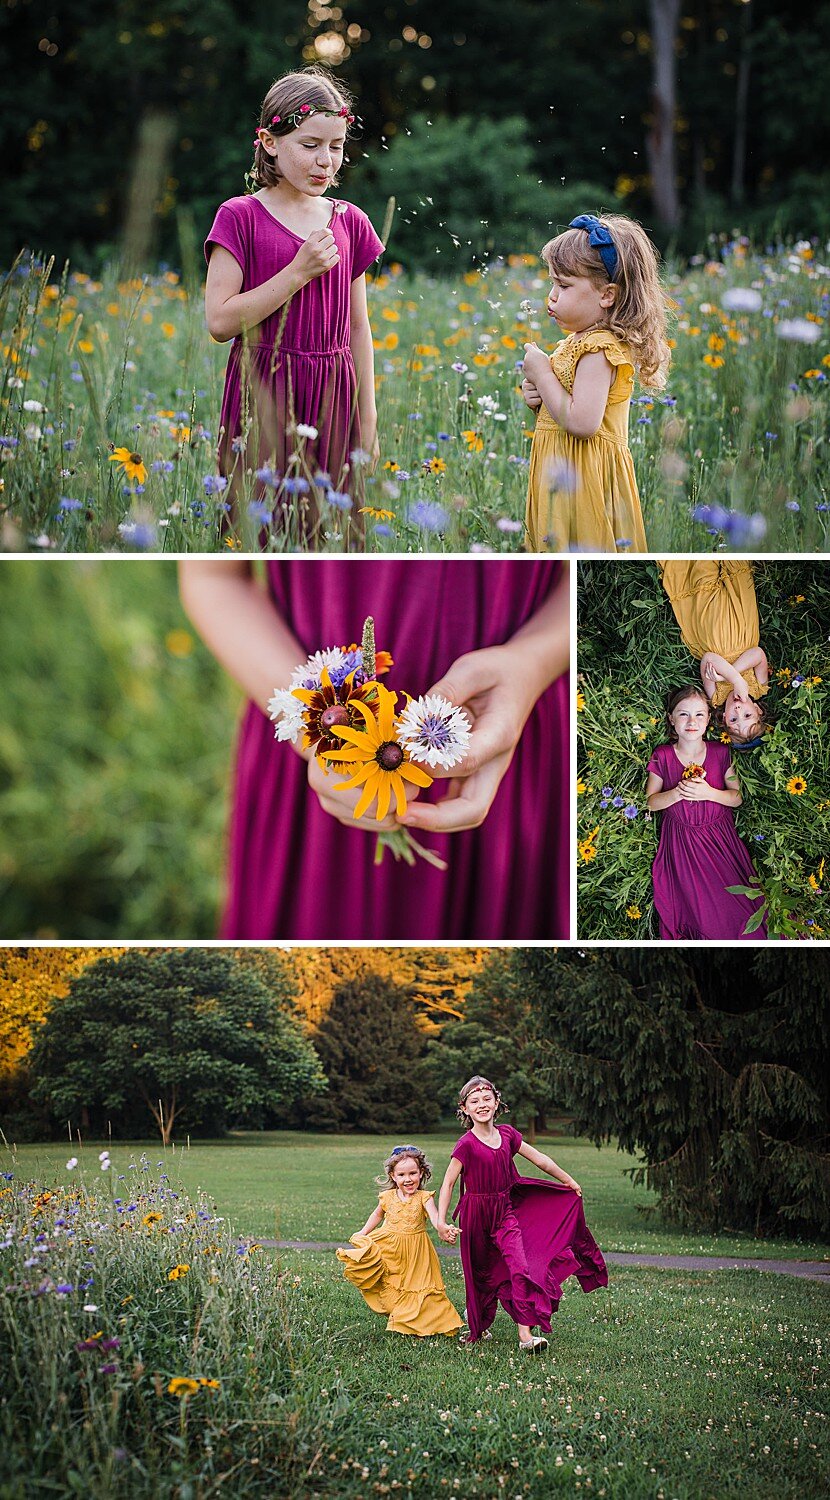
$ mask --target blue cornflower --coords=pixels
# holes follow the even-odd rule
[[[766,440],[772,441],[776,441],[778,438],[778,434],[770,431],[766,431],[764,435]]]
[[[451,441],[451,434],[444,432],[437,432],[437,439],[440,441]]]
[[[83,502],[78,499],[70,497],[62,496],[59,502],[59,507],[61,511],[68,512],[79,510],[83,508]]]
[[[630,820],[637,818],[638,814],[638,809],[634,804],[630,804],[624,808],[624,816]]]
[[[250,502],[247,508],[248,514],[251,519],[264,525],[269,523],[271,519],[271,511],[267,504],[260,502]]]
[[[337,491],[332,489],[327,492],[325,497],[329,504],[343,511],[348,511],[352,509],[353,501],[351,497],[346,493]]]
[[[437,533],[445,530],[449,518],[446,509],[437,502],[426,500],[418,500],[409,509],[409,519],[415,524],[425,530]]]
[[[613,794],[613,788],[609,786],[601,788],[601,794],[603,798],[610,799]]]
[[[785,502],[785,509],[791,512],[796,513],[800,512],[800,506],[798,502],[793,500]]]
[[[383,537],[391,537],[393,534],[392,528],[386,523],[380,523],[374,526],[374,534]]]
[[[437,442],[427,442],[425,445],[425,450],[433,453],[437,451]]]
[[[618,795],[613,798],[612,805],[616,808],[620,808],[624,806],[624,797]]]
[[[265,466],[255,471],[255,476],[258,481],[275,489],[280,483],[280,476],[275,470],[268,466]]]
[[[286,478],[284,481],[284,490],[286,494],[293,495],[297,495],[306,494],[309,489],[309,482],[304,478],[298,477],[296,478]]]
[[[220,494],[227,488],[227,478],[213,474],[208,474],[203,477],[203,485],[206,495]]]

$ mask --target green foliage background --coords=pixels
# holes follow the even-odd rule
[[[589,0],[554,6],[547,0],[455,0],[450,10],[439,0],[409,0],[403,8],[380,0],[345,0],[338,8],[292,0],[276,10],[262,1],[209,0],[195,8],[179,0],[158,0],[149,8],[132,0],[65,0],[53,15],[31,4],[6,5],[0,12],[0,148],[6,166],[0,256],[8,260],[23,244],[73,255],[111,247],[119,240],[142,121],[160,114],[171,120],[174,143],[152,212],[161,254],[177,255],[177,217],[182,213],[206,228],[217,202],[241,191],[259,104],[274,75],[326,55],[356,94],[363,133],[353,145],[347,196],[375,195],[387,162],[404,161],[413,117],[419,114],[438,132],[468,116],[498,122],[508,117],[526,118],[533,175],[550,189],[565,181],[596,181],[609,199],[620,182],[633,212],[651,214],[645,143],[652,108],[650,10],[647,0]],[[685,213],[683,237],[695,250],[707,229],[740,226],[805,235],[830,228],[827,172],[830,132],[825,102],[830,66],[830,5],[799,6],[792,0],[706,0],[682,5],[676,48],[678,77],[678,186]],[[736,190],[732,183],[732,157],[741,61],[749,65],[747,169]],[[404,172],[398,213],[402,223],[434,185],[427,180],[428,142],[422,138],[425,159],[416,194]],[[460,136],[452,167],[456,185],[476,180],[477,157]],[[487,225],[495,248],[509,223],[510,210]],[[525,167],[505,160],[505,201],[509,204],[511,176]],[[425,243],[414,252],[433,264],[434,247]]]
[[[115,562],[6,562],[0,569],[0,614],[5,622],[0,697],[0,931],[4,937],[143,938],[159,936],[214,937],[221,890],[226,785],[239,694],[193,634],[178,605],[175,564],[147,558],[125,565]]]
[[[578,717],[580,795],[578,801],[578,838],[581,844],[596,827],[595,856],[587,862],[578,849],[578,929],[581,937],[636,940],[660,935],[652,903],[651,866],[658,841],[658,823],[644,809],[645,768],[653,747],[663,741],[663,706],[668,690],[699,679],[697,665],[684,646],[654,563],[627,562],[579,564],[578,668],[584,707]],[[772,687],[768,700],[775,727],[760,749],[736,758],[744,801],[737,814],[737,830],[748,845],[769,904],[770,933],[820,938],[830,930],[830,880],[823,882],[823,861],[830,850],[830,757],[826,727],[830,661],[830,576],[821,564],[798,562],[759,562],[754,573],[761,625],[761,640],[770,661]],[[605,786],[639,811],[630,821],[619,807],[600,807]],[[795,776],[807,780],[803,795],[791,795],[786,784]],[[801,686],[791,685],[796,674],[808,680]]]

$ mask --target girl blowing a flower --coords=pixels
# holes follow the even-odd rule
[[[519,1131],[507,1124],[495,1125],[495,1116],[505,1108],[497,1088],[485,1078],[477,1074],[466,1082],[459,1094],[458,1115],[466,1130],[455,1146],[439,1195],[438,1230],[443,1236],[455,1184],[461,1177],[461,1195],[456,1213],[460,1216],[462,1260],[465,1278],[470,1344],[488,1336],[499,1301],[517,1326],[520,1349],[532,1354],[547,1346],[547,1339],[533,1334],[534,1325],[549,1333],[552,1313],[558,1309],[564,1279],[573,1273],[586,1293],[608,1282],[605,1260],[586,1226],[580,1185],[551,1158],[525,1143]],[[518,1153],[556,1180],[552,1183],[518,1176],[513,1159]]]
[[[208,329],[216,341],[232,340],[220,420],[219,467],[233,494],[239,493],[246,472],[256,471],[260,497],[275,498],[285,527],[293,498],[299,511],[298,533],[312,539],[327,515],[350,511],[361,463],[378,455],[372,338],[367,309],[365,273],[384,248],[367,217],[352,204],[326,196],[337,181],[353,116],[348,92],[320,68],[310,68],[278,78],[265,96],[256,133],[252,192],[221,204],[205,244],[207,262],[206,309]],[[263,520],[261,500],[252,514]]]
[[[766,939],[766,926],[757,916],[764,902],[729,889],[738,886],[750,887],[758,881],[749,855],[735,828],[734,811],[743,801],[728,746],[704,738],[710,719],[710,705],[701,685],[678,688],[669,696],[666,715],[667,742],[658,746],[649,760],[646,796],[650,811],[662,814],[659,845],[653,866],[654,899],[663,939]]]
[[[665,334],[665,303],[659,280],[657,252],[641,226],[623,215],[584,215],[573,220],[567,230],[550,241],[541,252],[552,278],[547,312],[567,334],[549,357],[536,343],[525,344],[523,395],[528,406],[537,411],[530,461],[526,522],[531,550],[646,551],[646,541],[633,462],[628,446],[628,418],[635,371],[644,385],[659,390],[664,386],[670,353]]]
[[[766,732],[772,727],[764,704],[760,700],[768,693],[769,673],[767,657],[759,642],[760,624],[751,564],[743,560],[709,558],[690,561],[663,560],[659,563],[661,579],[687,649],[699,660],[701,679],[718,725],[736,750],[752,750],[760,745]]]
[[[420,1336],[455,1333],[463,1323],[446,1294],[436,1253],[426,1231],[427,1219],[439,1232],[441,1238],[452,1245],[458,1232],[450,1226],[439,1227],[433,1192],[424,1189],[431,1176],[431,1168],[423,1151],[414,1145],[395,1146],[383,1165],[384,1176],[376,1180],[383,1185],[376,1207],[350,1242],[353,1248],[336,1250],[347,1280],[357,1287],[372,1310],[387,1315],[387,1329],[392,1332]]]

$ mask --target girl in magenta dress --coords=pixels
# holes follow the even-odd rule
[[[766,939],[766,924],[760,917],[764,900],[729,891],[730,886],[757,887],[757,879],[748,850],[735,831],[734,814],[742,799],[729,745],[703,739],[710,720],[710,704],[701,686],[677,689],[669,698],[666,721],[670,742],[658,745],[648,764],[647,801],[651,811],[662,813],[659,845],[653,866],[654,899],[663,939]]]
[[[499,1302],[517,1325],[520,1349],[532,1354],[545,1347],[547,1340],[531,1332],[535,1325],[550,1333],[552,1314],[558,1309],[564,1279],[573,1274],[585,1293],[609,1283],[605,1261],[586,1224],[580,1186],[550,1158],[524,1142],[520,1133],[510,1125],[495,1126],[495,1117],[504,1107],[497,1088],[477,1074],[460,1091],[458,1114],[467,1131],[456,1144],[439,1196],[438,1229],[443,1235],[455,1182],[461,1177],[461,1195],[456,1212],[461,1226],[461,1251],[465,1280],[470,1344],[488,1336]],[[518,1176],[513,1158],[518,1153],[557,1180],[552,1182]]]
[[[229,890],[220,935],[226,940],[445,940],[551,939],[568,935],[568,686],[563,674],[538,696],[521,731],[512,758],[481,826],[445,834],[415,828],[416,839],[448,861],[445,871],[419,860],[414,868],[387,855],[379,866],[374,863],[375,835],[339,821],[324,810],[309,787],[307,765],[289,745],[276,743],[273,724],[256,703],[247,704],[238,745],[230,831]],[[268,585],[275,612],[301,645],[298,662],[310,652],[359,640],[364,616],[373,614],[377,647],[392,654],[398,679],[414,697],[427,691],[464,653],[482,653],[495,646],[514,677],[523,671],[522,632],[567,594],[567,576],[560,563],[528,559],[311,559],[266,562]],[[446,795],[447,786],[439,779],[421,795],[430,805]],[[201,605],[209,619],[213,599]]]
[[[233,337],[221,411],[218,455],[220,475],[229,482],[228,496],[255,491],[261,497],[240,520],[250,529],[266,523],[275,506],[291,539],[312,538],[328,519],[349,517],[362,466],[376,451],[376,419],[372,341],[366,305],[365,273],[384,248],[367,217],[352,204],[323,196],[336,180],[352,118],[347,94],[326,75],[311,69],[278,79],[266,95],[255,140],[252,193],[221,204],[204,246],[208,267],[206,305],[209,331],[220,341]]]

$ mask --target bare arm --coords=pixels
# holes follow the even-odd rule
[[[761,645],[749,648],[738,657],[733,665],[735,670],[739,673],[749,670],[754,671],[759,684],[767,686],[769,679],[768,659]]]
[[[224,557],[210,560],[186,559],[179,563],[180,595],[185,612],[211,652],[253,701],[264,711],[275,688],[289,685],[293,669],[307,656],[278,612],[266,591],[255,578],[248,562],[239,558]]]
[[[380,1204],[378,1204],[361,1229],[356,1232],[359,1237],[370,1233],[379,1226],[384,1216],[383,1210]]]
[[[700,675],[708,697],[712,699],[717,681],[725,681],[729,683],[736,696],[748,697],[748,689],[736,664],[731,664],[716,652],[705,652],[700,661]]]
[[[614,376],[614,369],[602,352],[584,354],[577,366],[572,394],[568,394],[554,373],[548,356],[535,344],[525,345],[524,374],[534,385],[546,408],[556,422],[575,438],[588,439],[599,430],[607,404],[608,396]]]
[[[454,1157],[449,1162],[440,1190],[438,1206],[438,1228],[440,1233],[442,1229],[450,1230],[447,1221],[447,1215],[451,1204],[454,1187],[462,1171],[461,1161]]]
[[[430,1196],[425,1202],[425,1211],[433,1226],[438,1232],[440,1237],[450,1243],[455,1243],[459,1231],[453,1226],[441,1223],[436,1207],[434,1197]]]
[[[282,306],[305,284],[328,271],[340,259],[333,234],[327,228],[312,231],[288,266],[260,285],[242,293],[243,270],[236,258],[221,245],[212,246],[208,267],[205,297],[207,328],[215,340],[222,342],[234,338],[245,328],[251,330]]]
[[[357,379],[357,400],[362,446],[372,455],[373,463],[377,461],[379,450],[377,435],[377,414],[374,369],[374,353],[367,301],[365,273],[351,283],[350,300],[350,343]]]
[[[653,772],[649,772],[646,789],[646,801],[650,812],[658,812],[674,805],[681,800],[678,787],[666,791],[662,791],[663,783],[662,778]]]
[[[575,1179],[557,1164],[552,1157],[540,1152],[523,1140],[517,1154],[521,1155],[552,1177],[581,1195],[581,1189]]]

